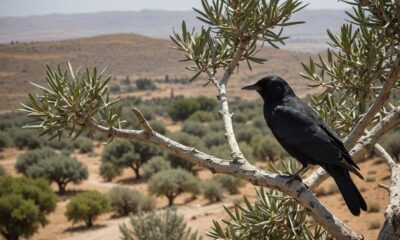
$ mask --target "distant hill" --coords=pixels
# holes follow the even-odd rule
[[[112,84],[118,84],[120,80],[128,76],[132,79],[143,77],[154,79],[164,79],[166,74],[171,78],[182,78],[190,76],[194,73],[184,69],[186,65],[177,61],[183,57],[180,53],[169,47],[173,45],[170,40],[152,38],[131,34],[119,34],[69,40],[44,42],[9,44],[0,44],[0,98],[0,111],[15,109],[19,102],[25,101],[27,92],[31,92],[33,88],[28,82],[45,83],[45,65],[49,64],[54,67],[60,64],[65,66],[67,59],[76,67],[92,67],[96,66],[101,69],[107,66],[107,74],[112,74],[114,78]],[[280,75],[291,81],[296,90],[303,92],[306,88],[305,82],[298,77],[301,61],[307,61],[309,54],[292,52],[269,48],[265,48],[258,54],[269,61],[264,65],[254,65],[251,72],[244,63],[240,68],[239,74],[235,74],[229,86],[232,95],[248,98],[258,96],[241,91],[240,87],[249,82],[257,80],[263,76],[270,74]],[[169,96],[171,88],[174,88],[175,95],[204,95],[215,97],[216,91],[210,91],[211,86],[203,88],[204,81],[196,81],[185,86],[181,85],[161,85],[157,91],[137,93],[144,97],[161,97]]]
[[[123,33],[133,33],[156,38],[167,38],[172,32],[172,26],[179,27],[183,18],[186,20],[189,26],[193,26],[197,27],[201,26],[201,22],[197,20],[194,11],[170,11],[144,10],[143,11],[109,12],[64,15],[62,14],[55,14],[40,16],[18,17],[6,17],[0,18],[0,43],[8,43],[17,41],[22,42],[39,41],[60,40],[94,36],[99,35]],[[327,39],[326,34],[326,29],[338,30],[346,17],[343,10],[302,10],[294,15],[293,20],[299,20],[306,21],[306,24],[295,26],[287,29],[286,34],[292,38],[286,49],[292,50],[311,51],[318,51],[326,47],[325,43]]]

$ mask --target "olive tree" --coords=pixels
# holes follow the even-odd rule
[[[243,62],[251,68],[252,64],[266,62],[257,56],[258,50],[266,44],[276,47],[286,40],[282,30],[287,26],[300,23],[291,21],[291,16],[304,7],[299,0],[251,0],[247,1],[225,0],[202,0],[202,9],[196,9],[199,19],[206,25],[198,31],[188,29],[184,21],[179,32],[175,31],[171,38],[176,45],[177,50],[183,53],[185,61],[193,63],[188,69],[194,71],[193,80],[203,73],[206,77],[205,86],[216,90],[218,95],[220,115],[223,121],[223,126],[230,151],[231,159],[222,159],[172,140],[154,130],[139,109],[132,107],[133,112],[141,124],[143,130],[130,130],[122,128],[124,121],[120,118],[121,106],[117,105],[118,100],[109,98],[107,83],[111,80],[95,69],[93,71],[75,72],[69,63],[69,71],[57,70],[48,67],[46,74],[48,87],[39,86],[41,93],[37,95],[29,94],[29,105],[22,105],[25,112],[36,120],[30,127],[42,129],[42,134],[60,138],[67,129],[87,128],[107,134],[110,138],[119,137],[151,144],[192,163],[201,165],[215,172],[229,174],[247,181],[255,185],[277,190],[295,199],[310,216],[332,236],[338,239],[363,239],[362,235],[354,231],[324,206],[311,191],[327,176],[320,170],[306,179],[305,183],[296,180],[287,185],[288,178],[276,173],[258,168],[249,162],[243,154],[236,139],[232,122],[232,114],[229,109],[227,86],[231,77]],[[318,112],[336,129],[343,129],[343,137],[352,157],[356,160],[374,148],[390,165],[392,172],[392,184],[386,187],[390,193],[390,201],[380,239],[398,239],[399,231],[395,224],[400,215],[399,177],[400,167],[378,143],[380,137],[400,123],[400,106],[394,101],[395,107],[388,104],[399,84],[400,63],[399,48],[400,2],[392,0],[348,0],[354,7],[353,13],[349,13],[351,23],[343,26],[339,34],[328,33],[332,39],[331,46],[336,49],[328,51],[327,60],[322,58],[320,63],[305,64],[305,77],[328,90],[315,105]],[[341,124],[337,124],[341,118],[346,120]],[[337,117],[329,121],[328,115]],[[359,97],[366,97],[361,103]],[[330,108],[335,112],[328,112]]]

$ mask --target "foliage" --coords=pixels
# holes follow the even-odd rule
[[[88,171],[87,166],[75,159],[67,156],[61,155],[57,155],[41,159],[35,164],[30,165],[26,170],[24,174],[25,175],[32,178],[37,178],[41,177],[46,179],[52,182],[56,182],[58,186],[60,193],[64,193],[67,185],[71,182],[77,184],[88,178]]]
[[[43,143],[43,139],[39,137],[35,136],[36,135],[32,132],[34,131],[28,131],[24,130],[26,131],[17,131],[15,132],[15,136],[13,136],[14,141],[14,145],[20,149],[26,148],[31,149],[36,149],[42,147]]]
[[[116,177],[121,175],[122,173],[122,169],[119,167],[110,162],[102,162],[99,168],[99,172],[102,177],[105,181],[111,181]]]
[[[56,207],[57,198],[46,181],[42,179],[14,178],[7,176],[0,176],[0,233],[5,239],[14,240],[22,236],[27,238],[33,235],[38,230],[40,225],[45,226],[47,223],[46,215],[54,211]]]
[[[207,123],[211,122],[215,120],[214,116],[211,112],[203,111],[199,110],[199,111],[194,112],[187,120],[195,122]]]
[[[134,170],[137,179],[141,178],[140,173],[140,169],[143,164],[153,157],[160,154],[158,149],[154,147],[144,143],[135,141],[136,142],[129,141],[125,139],[116,139],[116,140],[107,145],[104,150],[102,156],[102,163],[108,162],[112,163],[112,165],[118,168],[129,167]],[[112,167],[109,164],[107,167]],[[110,177],[112,174],[107,176]]]
[[[398,162],[400,159],[400,130],[389,133],[382,139],[383,145],[389,154],[394,157]]]
[[[166,134],[167,132],[167,130],[165,126],[162,122],[154,120],[153,120],[149,122],[150,126],[154,129],[153,130],[161,134]]]
[[[172,120],[176,121],[180,121],[185,120],[190,116],[197,111],[213,111],[217,107],[217,103],[215,100],[202,96],[198,96],[200,97],[190,98],[182,98],[178,99],[170,105],[168,107],[167,111]]]
[[[307,240],[322,239],[326,239],[328,234],[319,226],[308,220],[307,213],[293,198],[284,195],[278,191],[272,190],[265,192],[262,188],[257,191],[257,199],[255,203],[251,204],[246,196],[243,197],[245,206],[240,206],[239,204],[235,204],[234,210],[225,209],[230,216],[230,220],[223,220],[225,226],[221,225],[219,222],[215,221],[211,231],[207,235],[213,239],[302,239]]]
[[[398,20],[400,13],[399,3],[390,0],[374,1],[355,0],[347,2],[354,6],[353,11],[347,13],[351,22],[342,25],[339,33],[335,34],[328,30],[329,42],[330,47],[325,54],[319,56],[319,60],[310,59],[308,64],[303,64],[304,72],[302,76],[311,81],[311,87],[324,87],[325,91],[319,96],[311,98],[311,104],[314,108],[325,121],[343,136],[351,131],[364,114],[375,101],[383,84],[388,80],[390,69],[394,68],[394,61],[400,49],[400,39],[398,31],[400,24]],[[385,106],[381,111],[380,117],[392,108],[387,102]],[[399,92],[393,88],[392,92]],[[393,94],[391,98],[397,95]]]
[[[282,156],[284,153],[284,151],[277,141],[270,135],[266,135],[264,136],[259,136],[254,139],[253,138],[252,145],[254,148],[254,156],[261,160],[273,160],[278,157]]]
[[[199,137],[203,137],[207,134],[207,130],[205,126],[199,122],[185,121],[183,124],[181,131],[185,132],[192,135]]]
[[[219,146],[225,144],[226,144],[226,139],[224,133],[225,132],[220,131],[218,132],[209,132],[204,138],[204,143],[208,149],[214,146]]]
[[[92,152],[93,148],[92,140],[86,137],[82,136],[81,136],[77,138],[72,142],[74,147],[74,148],[79,149],[80,153],[87,153]]]
[[[126,224],[120,225],[120,230],[123,236],[122,239],[127,240],[147,240],[152,239],[175,240],[196,240],[201,239],[196,232],[192,234],[191,230],[184,221],[184,217],[176,212],[176,210],[168,208],[169,209],[159,212],[142,213],[135,216],[131,216],[130,221],[130,228]]]
[[[158,196],[164,196],[168,198],[168,204],[169,206],[173,205],[173,202],[176,197],[185,192],[188,192],[194,194],[198,194],[200,191],[199,179],[190,173],[184,170],[180,169],[171,169],[160,172],[156,174],[151,177],[148,183],[148,189],[151,194]]]
[[[12,140],[8,134],[4,132],[0,132],[0,151],[4,150],[3,149],[12,145]]]
[[[80,221],[84,221],[87,227],[92,227],[94,222],[97,218],[99,216],[104,213],[108,212],[110,207],[107,197],[100,193],[95,191],[90,191],[92,192],[87,192],[79,193],[72,197],[66,207],[65,217],[67,217],[68,221],[72,221],[74,224]]]
[[[148,179],[155,174],[162,171],[166,170],[171,169],[171,163],[165,160],[164,157],[158,156],[156,156],[151,159],[143,165],[143,173],[144,177]]]
[[[135,82],[137,89],[142,90],[152,90],[156,89],[156,86],[152,80],[148,79],[139,79],[135,81]]]
[[[144,202],[150,200],[147,198],[143,198],[141,194],[141,193],[136,190],[126,188],[118,187],[114,187],[109,190],[108,195],[111,205],[111,207],[115,210],[121,215],[127,215],[130,213],[135,214],[140,211],[143,210],[142,206]],[[148,210],[150,209],[146,209],[144,210]]]
[[[20,155],[19,156],[15,165],[15,168],[18,172],[23,174],[27,174],[27,172],[28,168],[34,165],[38,164],[38,162],[44,159],[51,157],[55,157],[57,154],[53,149],[46,147],[45,148],[37,149],[30,151],[28,151]]]
[[[226,175],[225,175],[218,174],[213,177],[213,180],[220,183],[224,189],[225,189],[231,194],[237,194],[239,193],[239,189],[240,187],[244,187],[246,183],[238,178]]]
[[[202,188],[202,192],[205,198],[209,200],[210,202],[217,201],[215,202],[221,201],[221,200],[223,197],[224,188],[221,183],[213,179],[212,179],[204,182],[203,181]]]
[[[1,164],[0,166],[0,176],[6,175],[6,172],[3,166]]]

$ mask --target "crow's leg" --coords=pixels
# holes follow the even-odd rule
[[[300,173],[304,171],[308,166],[307,163],[306,165],[302,165],[302,168],[293,174],[289,176],[289,178],[286,184],[286,185],[290,185],[292,181],[296,180],[295,179],[300,181],[300,182],[302,181],[300,175]]]

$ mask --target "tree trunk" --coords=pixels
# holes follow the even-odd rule
[[[89,229],[90,228],[94,225],[93,224],[92,218],[90,218],[86,220],[86,225]]]
[[[176,196],[171,195],[167,195],[168,201],[168,205],[170,208],[173,204],[173,202]]]
[[[60,194],[64,194],[65,192],[66,187],[66,183],[62,182],[57,182],[58,188],[59,188],[59,192]]]
[[[141,178],[140,173],[140,166],[131,166],[131,167],[133,170],[135,174],[135,179],[138,180]]]

